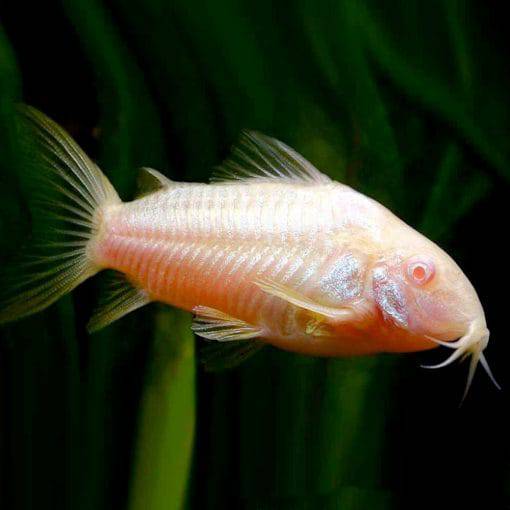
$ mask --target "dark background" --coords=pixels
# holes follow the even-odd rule
[[[40,315],[0,329],[0,508],[142,509],[209,508],[285,509],[510,508],[510,459],[508,350],[508,207],[510,110],[507,18],[496,2],[318,1],[104,1],[66,0],[45,2],[3,1],[0,5],[0,238],[2,262],[16,257],[30,230],[29,196],[20,181],[23,169],[13,123],[13,105],[19,100],[32,104],[62,124],[103,168],[125,200],[133,196],[138,166],[154,166],[173,178],[204,181],[243,128],[255,128],[289,143],[325,172],[378,199],[446,249],[458,261],[479,292],[492,334],[486,356],[504,390],[498,393],[480,369],[464,406],[458,407],[468,367],[464,364],[437,371],[423,371],[418,364],[439,361],[448,353],[438,350],[428,353],[332,360],[312,359],[268,349],[238,369],[218,375],[205,374],[196,363],[188,316],[154,304],[89,337],[84,328],[101,287],[93,280]]]

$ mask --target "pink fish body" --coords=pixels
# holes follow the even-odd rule
[[[453,354],[442,366],[467,353],[472,355],[468,386],[479,360],[488,369],[483,353],[489,338],[484,312],[474,288],[456,263],[439,247],[410,227],[379,203],[322,174],[298,154],[278,141],[257,133],[246,133],[211,184],[180,183],[171,181],[154,170],[146,169],[145,177],[156,189],[131,202],[122,203],[108,181],[62,130],[32,108],[24,113],[33,128],[51,134],[72,157],[65,160],[46,142],[46,147],[60,164],[57,174],[73,185],[73,195],[87,206],[79,218],[88,217],[79,266],[76,257],[70,286],[44,297],[9,303],[3,313],[5,321],[40,310],[85,279],[103,269],[113,269],[124,275],[127,283],[91,320],[92,331],[151,301],[161,302],[195,313],[194,332],[207,339],[223,343],[238,342],[245,352],[253,352],[267,343],[286,350],[312,355],[331,356],[358,355],[382,352],[409,352],[433,348],[440,344],[454,348]],[[70,279],[63,269],[57,275],[62,282]]]
[[[123,272],[135,286],[147,292],[150,300],[163,302],[193,312],[200,306],[217,310],[260,331],[260,337],[279,347],[310,354],[334,355],[361,354],[385,351],[411,351],[437,346],[431,340],[407,333],[400,338],[394,336],[400,329],[391,321],[386,321],[378,309],[370,273],[385,243],[383,233],[396,218],[380,205],[347,187],[334,182],[317,185],[273,182],[246,183],[180,185],[171,183],[160,191],[130,203],[114,205],[105,210],[101,234],[90,254],[98,266]],[[329,318],[312,331],[313,324],[320,315],[264,290],[260,283],[266,281],[277,282],[332,310],[349,310],[349,320]]]

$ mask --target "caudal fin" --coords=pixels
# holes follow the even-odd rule
[[[27,164],[27,173],[25,180],[36,205],[32,215],[34,231],[33,242],[28,248],[25,259],[7,270],[0,284],[2,295],[0,302],[0,324],[15,320],[32,314],[44,309],[101,269],[91,259],[88,253],[88,247],[100,228],[102,211],[105,206],[121,202],[118,195],[108,180],[101,171],[85,154],[67,132],[43,114],[32,107],[22,106],[19,110],[19,134]]]

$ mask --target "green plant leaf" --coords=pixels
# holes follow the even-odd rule
[[[395,47],[384,30],[367,8],[359,8],[360,26],[363,29],[368,47],[387,76],[413,99],[418,101],[430,111],[437,115],[446,122],[450,127],[458,132],[461,138],[471,145],[477,153],[496,169],[500,175],[507,179],[509,178],[507,157],[501,147],[496,145],[471,112],[465,94],[456,92],[450,85],[448,78],[434,72],[434,70],[423,66],[424,59],[410,58],[401,54]],[[457,27],[457,33],[453,36],[457,54],[457,64],[464,81],[464,87],[468,86],[465,81],[468,71],[468,64],[458,56],[462,49],[462,41]],[[409,49],[410,45],[400,45]]]
[[[145,509],[158,510],[182,509],[186,500],[193,448],[195,407],[195,369],[194,342],[189,315],[183,312],[169,311],[161,307],[156,311],[154,348],[151,354],[150,368],[146,388],[142,398],[141,413],[130,496],[129,508],[133,510]]]

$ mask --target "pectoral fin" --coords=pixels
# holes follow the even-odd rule
[[[295,290],[287,286],[268,279],[262,279],[255,282],[261,289],[267,293],[284,300],[308,312],[317,319],[317,324],[326,319],[331,319],[339,321],[347,321],[353,318],[355,314],[354,310],[348,307],[336,308],[323,305]]]

